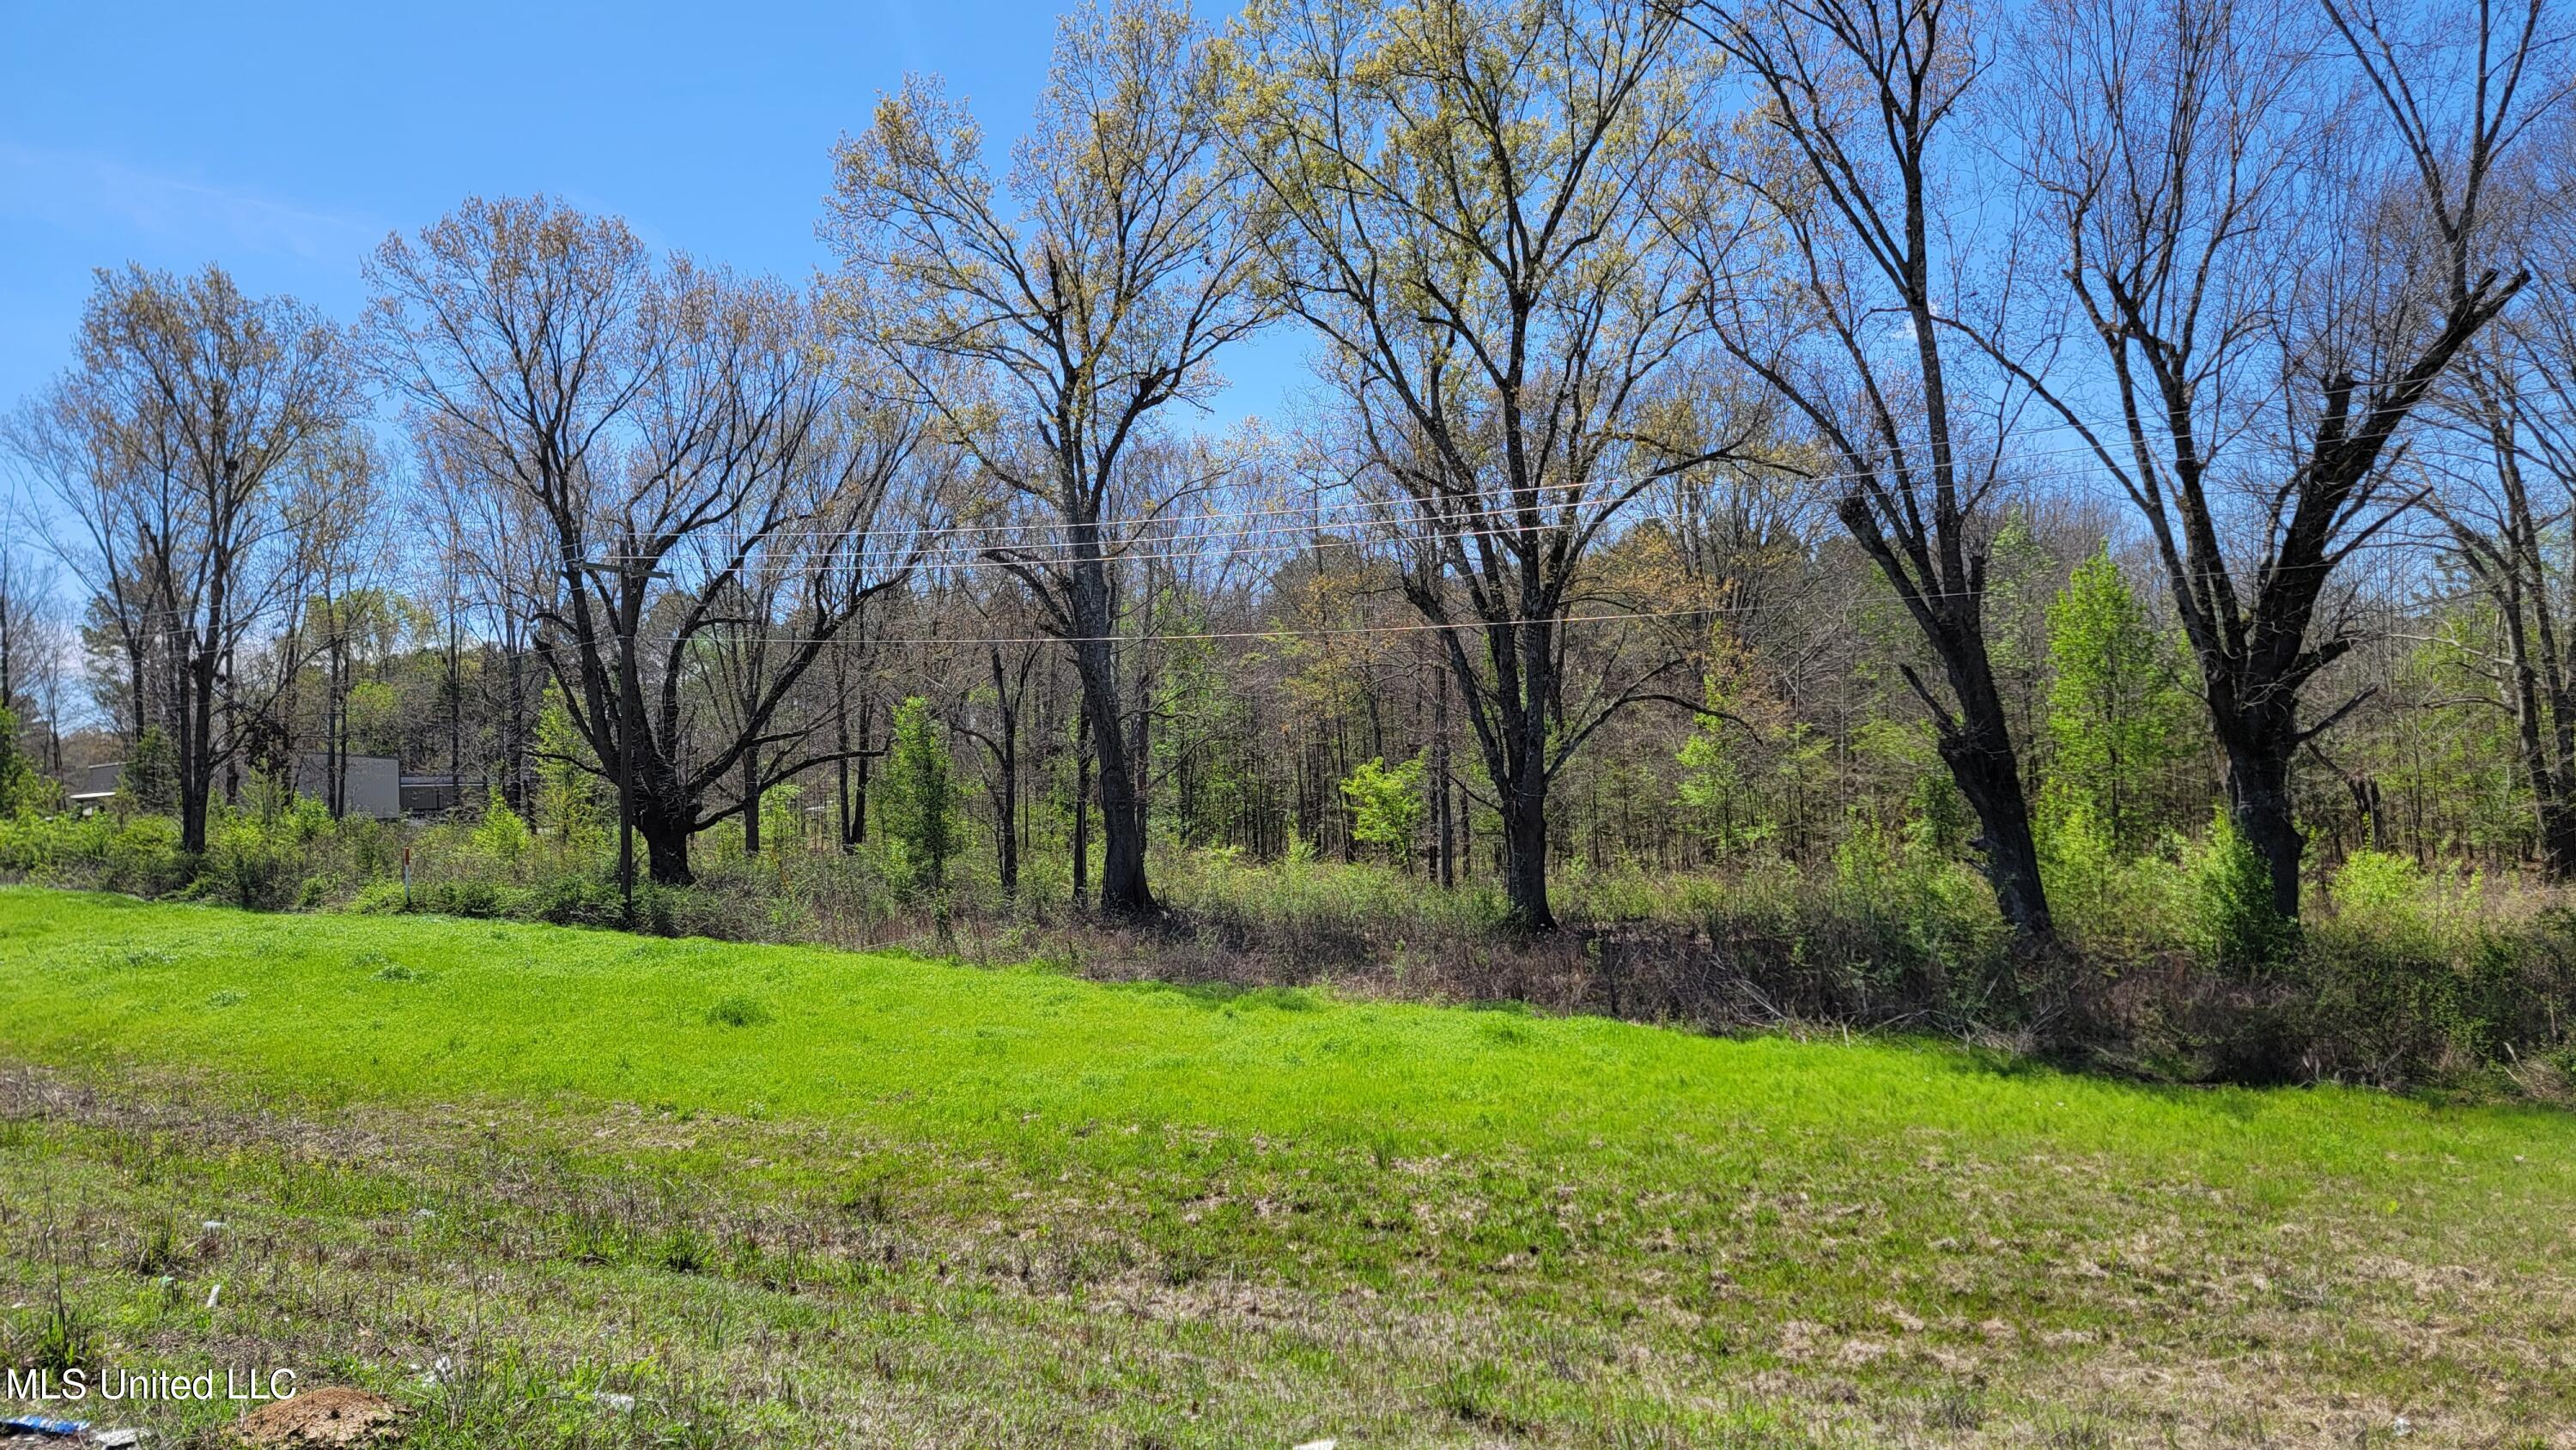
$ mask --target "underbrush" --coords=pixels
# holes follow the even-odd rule
[[[1132,924],[1069,909],[1066,862],[1030,862],[1014,897],[974,864],[955,870],[934,899],[881,844],[842,852],[797,843],[750,857],[724,832],[701,837],[691,886],[638,882],[630,921],[607,832],[534,833],[505,808],[425,826],[333,819],[312,800],[218,811],[201,858],[180,852],[175,822],[144,814],[0,820],[0,875],[47,884],[200,899],[259,909],[499,918],[732,940],[907,948],[988,964],[1043,959],[1089,976],[1251,989],[1328,983],[1355,995],[1498,1003],[1726,1030],[1852,1028],[1946,1033],[2154,1080],[2443,1086],[2576,1100],[2576,1064],[2564,1008],[2576,999],[2576,909],[2532,883],[2426,871],[2408,858],[2362,851],[2329,872],[2303,924],[2271,919],[2256,865],[2224,828],[2121,856],[2080,818],[2053,823],[2043,842],[2061,941],[2042,951],[2013,943],[1981,878],[1961,860],[1891,834],[1858,829],[1821,863],[1754,853],[1699,874],[1569,867],[1556,887],[1565,930],[1532,937],[1509,930],[1501,893],[1483,882],[1444,890],[1401,870],[1372,864],[1249,860],[1232,851],[1167,852],[1156,860],[1165,916]]]

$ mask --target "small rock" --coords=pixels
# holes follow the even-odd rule
[[[596,1403],[616,1413],[632,1413],[635,1408],[636,1401],[634,1396],[628,1394],[601,1392],[593,1396]]]
[[[102,1450],[130,1450],[141,1445],[149,1432],[136,1428],[119,1428],[100,1431],[93,1436],[92,1444]]]
[[[1325,1438],[1301,1443],[1292,1450],[1334,1450],[1338,1442],[1333,1438]]]

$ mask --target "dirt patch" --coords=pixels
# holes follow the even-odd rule
[[[248,1415],[236,1426],[235,1435],[243,1445],[258,1447],[342,1447],[384,1444],[396,1436],[404,1406],[384,1396],[347,1387],[324,1387],[264,1406]]]

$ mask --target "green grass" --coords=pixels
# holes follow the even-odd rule
[[[1709,1445],[2374,1443],[2406,1415],[2414,1444],[2568,1444],[2576,1391],[2561,1339],[2576,1322],[2576,1121],[2542,1109],[2442,1106],[2354,1091],[2170,1091],[2074,1077],[1934,1044],[1706,1038],[1596,1019],[1090,983],[1039,971],[433,919],[270,916],[12,888],[0,900],[0,1214],[0,1278],[21,1360],[67,1316],[100,1362],[188,1367],[273,1364],[385,1388],[416,1403],[415,1442],[449,1444],[1420,1444]],[[168,1408],[142,1422],[203,1434],[225,1411]]]

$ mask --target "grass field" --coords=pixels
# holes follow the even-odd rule
[[[1044,972],[450,920],[279,916],[12,888],[0,891],[0,1273],[15,1357],[190,1370],[271,1367],[386,1390],[416,1405],[409,1443],[427,1445],[1567,1445],[2576,1445],[2576,1119],[2542,1109],[2444,1106],[2350,1091],[2171,1091],[2073,1077],[1933,1044],[1709,1038],[1600,1020],[1090,983]],[[228,1406],[159,1407],[118,1418],[211,1443]]]

